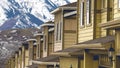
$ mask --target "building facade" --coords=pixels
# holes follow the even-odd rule
[[[120,0],[78,0],[77,2],[61,6],[51,12],[55,17],[54,22],[52,21],[47,22],[41,25],[41,32],[36,34],[35,35],[36,43],[34,47],[34,40],[28,40],[28,50],[25,46],[21,49],[19,49],[18,53],[15,53],[15,58],[10,58],[7,63],[7,67],[5,68],[25,68],[23,67],[32,68],[59,68],[119,68],[120,64],[120,48],[119,44],[120,38],[120,9]]]

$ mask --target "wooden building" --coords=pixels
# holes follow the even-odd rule
[[[77,27],[78,29],[77,24],[77,2],[73,2],[75,3],[71,3],[66,5],[61,6],[58,8],[52,11],[51,13],[53,13],[55,17],[55,38],[54,42],[55,40],[54,49],[54,53],[52,53],[52,55],[57,56],[59,56],[59,64],[60,68],[70,68],[72,64],[72,66],[73,68],[77,68],[78,67],[78,63],[76,62],[78,62],[78,58],[75,57],[77,56],[72,56],[68,54],[75,52],[74,53],[78,51],[80,51],[80,49],[72,48],[71,48],[73,44],[77,44]]]
[[[36,39],[29,39],[27,40],[28,44],[28,51],[29,59],[28,63],[29,61],[28,65],[32,65],[32,60],[35,60],[36,58],[36,50],[34,48],[36,48]],[[33,51],[35,50],[35,52]]]
[[[76,16],[70,17],[66,16],[70,14],[66,14],[72,11],[74,12],[72,13],[76,12],[77,6],[76,8],[76,3],[72,3],[67,5],[61,6],[51,12],[53,15],[54,13],[55,20],[54,18],[55,28],[54,26],[55,30],[55,34],[54,47],[54,51],[56,51],[64,49],[69,47],[73,44],[77,43],[76,38],[77,40],[77,35],[76,37],[77,33],[77,26],[76,28],[77,24]]]
[[[40,50],[38,51],[40,55],[39,59],[35,60],[33,60],[33,64],[34,63],[39,65],[38,68],[45,68],[50,66],[54,67],[54,63],[57,63],[54,61],[54,57],[55,58],[57,57],[51,56],[50,55],[54,50],[53,51],[54,47],[54,22],[53,21],[49,21],[45,23],[40,26],[42,30],[42,33],[40,34],[41,33],[35,34],[36,38],[38,37],[39,38],[38,43],[40,44],[39,47],[40,45]],[[40,43],[39,41],[40,39]]]
[[[120,12],[119,14],[120,10],[119,12],[120,6],[120,0],[115,0],[112,2],[113,6],[112,5],[113,9],[112,16],[113,14],[112,18],[113,16],[112,20],[104,22],[100,24],[101,28],[105,29],[106,30],[110,30],[115,31],[115,45],[114,43],[113,47],[115,51],[113,51],[114,53],[112,56],[112,61],[113,63],[111,68],[119,68],[120,64],[120,47],[119,42],[120,44],[119,40],[120,42],[120,29],[119,31],[120,27]]]
[[[36,33],[35,35],[34,33],[34,37],[35,37],[37,41],[36,42],[37,47],[36,45],[36,59],[42,58],[43,54],[43,44],[42,46],[43,40],[42,41],[43,37],[43,33]]]
[[[26,68],[29,64],[29,53],[28,48],[28,44],[29,43],[26,42],[22,43],[22,59],[23,57],[22,62],[22,68]]]
[[[120,0],[79,0],[76,2],[61,6],[57,8],[51,12],[55,17],[54,22],[52,21],[47,22],[41,25],[41,28],[42,32],[34,35],[37,41],[36,40],[36,45],[35,47],[33,46],[34,40],[28,40],[29,45],[28,52],[26,49],[26,54],[24,53],[23,55],[24,50],[21,52],[20,48],[18,54],[16,54],[15,58],[15,62],[19,63],[14,65],[17,68],[21,68],[21,65],[25,66],[29,65],[28,67],[28,68],[32,68],[36,67],[41,68],[57,68],[55,67],[62,68],[119,68],[120,64],[120,48],[119,43],[120,39],[120,9]],[[14,67],[13,63],[13,59],[11,57],[8,62],[8,67]],[[27,53],[28,54],[29,60],[25,61],[23,61],[24,63],[21,63],[21,60],[25,60],[23,58]],[[25,64],[28,62],[30,62],[29,64]]]

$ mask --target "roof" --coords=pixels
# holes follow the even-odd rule
[[[73,2],[75,3],[71,3],[69,4],[63,5],[57,8],[51,12],[53,14],[63,9],[64,10],[76,10],[77,8],[77,2]]]
[[[87,41],[80,43],[77,44],[72,46],[72,47],[62,50],[52,53],[52,55],[63,56],[76,55],[83,55],[85,49],[89,49],[91,53],[95,53],[96,54],[96,53],[103,54],[102,52],[105,52],[106,54],[107,50],[104,46],[103,48],[103,44],[110,42],[113,42],[115,40],[114,37],[115,36],[107,36],[105,37],[104,37],[92,40]],[[95,52],[95,51],[96,51],[97,52]]]
[[[56,52],[77,52],[82,50],[78,48],[70,48],[72,47],[62,50]]]
[[[57,56],[51,56],[53,55],[46,57],[38,59],[37,60],[37,61],[46,62],[59,62],[59,57]]]
[[[74,54],[75,55],[79,55],[77,54],[82,55],[83,55],[83,49],[77,48],[73,48],[69,47],[71,48],[65,48],[67,49],[57,51],[53,53],[52,54],[52,55],[57,56],[69,56]]]
[[[111,42],[115,40],[114,36],[105,36],[107,37],[103,37],[92,40],[87,41],[80,43],[77,44],[89,44],[100,43],[104,44],[105,43]]]
[[[101,23],[100,26],[101,27],[105,29],[115,29],[120,28],[120,19],[115,19],[117,20],[113,20],[106,22],[108,23]]]
[[[56,56],[51,55],[51,56],[41,58],[36,60],[32,60],[33,63],[38,64],[46,64],[44,65],[48,64],[46,65],[50,64],[49,65],[59,64],[59,58],[60,57]]]
[[[92,40],[87,41],[73,45],[72,47],[74,48],[87,49],[104,49],[102,50],[106,49],[105,46],[108,45],[110,45],[105,43],[114,42],[115,38],[114,40],[114,36],[105,36],[107,37],[103,37]]]

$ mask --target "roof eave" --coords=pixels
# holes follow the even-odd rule
[[[79,48],[84,49],[88,49],[91,48],[89,49],[94,48],[103,48],[103,45],[100,43],[95,43],[93,44],[77,44],[72,46],[72,48]]]
[[[32,62],[37,64],[48,65],[48,64],[51,65],[58,64],[59,66],[59,62],[45,62],[32,60]]]
[[[61,10],[76,10],[78,8],[76,7],[61,7],[57,8],[51,12],[51,14],[55,14],[57,12]]]

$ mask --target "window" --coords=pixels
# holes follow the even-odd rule
[[[62,23],[60,21],[60,41],[61,39],[61,34],[62,36],[61,32],[62,34],[61,28],[62,30],[61,26],[62,28]]]
[[[120,0],[118,0],[118,7],[120,10]]]
[[[89,24],[90,24],[90,0],[87,0],[86,5],[86,23]]]
[[[81,2],[80,9],[81,7],[80,12],[80,26],[83,26],[84,24],[84,2]]]
[[[107,0],[101,0],[101,9],[103,9],[107,8]]]
[[[56,37],[56,42],[58,39],[58,23],[56,23],[56,35],[55,33]]]
[[[56,41],[62,40],[61,39],[61,29],[62,23],[60,22],[56,24],[56,34],[55,38],[56,36]]]

